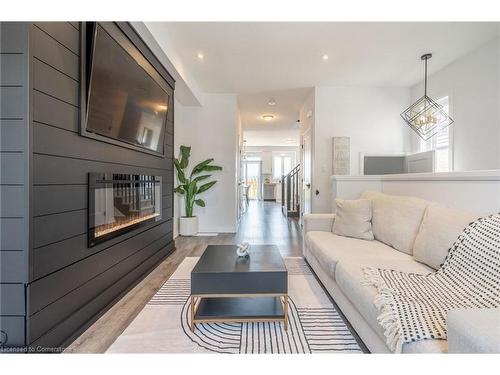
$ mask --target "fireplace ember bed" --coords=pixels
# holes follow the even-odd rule
[[[162,218],[161,209],[161,176],[106,173],[89,173],[89,189],[88,246],[90,247],[121,235],[142,226],[151,225]]]

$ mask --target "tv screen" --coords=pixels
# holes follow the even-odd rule
[[[94,37],[87,107],[87,115],[86,130],[90,132],[121,141],[162,154],[166,120],[169,100],[169,95],[141,66],[104,28],[97,24]]]

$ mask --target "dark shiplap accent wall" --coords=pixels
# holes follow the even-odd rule
[[[28,343],[35,345],[52,346],[61,344],[84,327],[89,320],[107,306],[130,285],[174,249],[172,231],[173,183],[172,178],[173,112],[169,117],[165,144],[167,157],[163,158],[80,136],[79,132],[80,82],[80,26],[72,23],[38,23],[31,26],[33,46],[32,63],[33,95],[32,117],[33,151],[33,209],[32,270],[28,287]],[[87,172],[103,172],[161,174],[163,181],[163,219],[152,227],[142,228],[91,248],[87,248]]]
[[[80,27],[78,23],[57,22],[29,24],[30,52],[29,56],[30,80],[31,119],[28,126],[32,141],[28,152],[31,163],[29,186],[32,194],[31,218],[32,232],[28,246],[30,259],[26,277],[26,343],[30,345],[57,346],[67,343],[85,328],[129,287],[174,249],[172,230],[173,202],[172,180],[173,134],[173,111],[169,113],[165,142],[166,158],[160,157],[84,137],[79,134],[80,120]],[[88,172],[110,172],[161,175],[163,180],[162,219],[150,227],[138,229],[91,248],[87,248],[87,176]],[[14,174],[10,178],[20,186],[25,186],[26,180]],[[21,252],[27,248],[13,249]]]
[[[26,313],[25,294],[25,286],[28,278],[27,271],[29,220],[29,190],[28,162],[29,158],[28,127],[28,81],[29,69],[28,44],[29,26],[24,23],[5,23],[0,23],[0,165],[0,314],[0,327],[3,339],[7,338],[5,345],[20,346],[25,344],[25,317]]]

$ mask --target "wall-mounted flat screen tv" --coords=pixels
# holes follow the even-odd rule
[[[88,81],[86,131],[144,149],[154,153],[163,154],[165,127],[169,105],[169,94],[162,86],[144,67],[147,62],[138,50],[132,50],[134,57],[129,53],[131,44],[128,40],[127,50],[113,36],[105,27],[97,22],[92,31],[92,41]]]

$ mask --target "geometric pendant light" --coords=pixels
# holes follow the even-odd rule
[[[455,121],[444,111],[443,107],[427,96],[427,62],[432,56],[432,54],[428,53],[421,56],[421,60],[423,60],[425,65],[424,86],[424,96],[419,99],[402,113],[401,116],[408,125],[424,140],[428,140],[442,130],[451,125]]]

